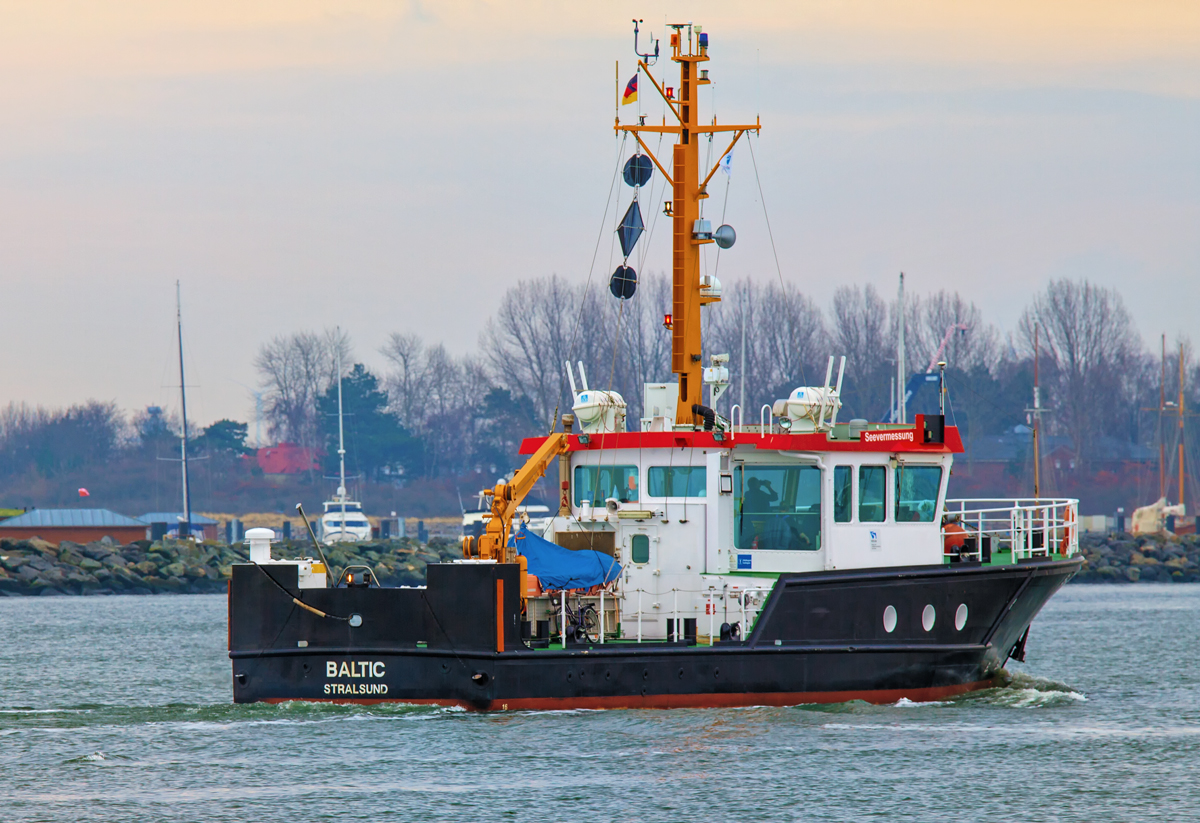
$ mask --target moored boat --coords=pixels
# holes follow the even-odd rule
[[[394,701],[459,705],[477,709],[721,706],[864,700],[935,699],[988,685],[1010,657],[1023,658],[1030,623],[1052,594],[1079,569],[1076,500],[951,501],[946,496],[953,455],[963,450],[958,432],[940,413],[887,423],[839,422],[844,359],[835,382],[832,356],[822,386],[803,386],[762,408],[757,423],[747,424],[736,406],[726,419],[713,409],[730,380],[725,356],[702,365],[700,307],[720,300],[720,283],[700,270],[700,248],[708,242],[730,247],[735,235],[702,217],[708,177],[699,165],[698,136],[729,133],[732,145],[760,125],[704,125],[694,101],[707,78],[708,34],[689,24],[671,27],[670,57],[680,68],[678,87],[666,87],[649,74],[657,53],[640,55],[639,64],[677,123],[615,125],[636,138],[642,150],[627,165],[626,181],[641,186],[657,169],[673,188],[672,368],[677,381],[644,386],[644,417],[630,430],[625,399],[617,392],[593,389],[567,365],[574,403],[558,431],[523,443],[524,466],[490,490],[487,512],[463,539],[463,560],[430,566],[424,588],[384,588],[367,576],[328,589],[324,577],[303,574],[305,560],[235,565],[230,590],[230,639],[235,701]],[[556,461],[560,482],[558,510],[540,534],[519,525],[521,507],[536,483]],[[678,135],[671,162],[662,163],[641,139],[642,132]],[[615,297],[631,298],[637,276],[622,264],[610,285]],[[632,210],[621,223],[623,249],[637,240]],[[269,559],[269,545],[251,553]]]

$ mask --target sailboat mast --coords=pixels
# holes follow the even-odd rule
[[[1185,450],[1184,446],[1185,406],[1184,383],[1185,376],[1184,365],[1184,347],[1181,342],[1179,353],[1179,370],[1178,423],[1178,480],[1179,504],[1185,504]]]
[[[346,501],[347,493],[346,489],[344,436],[343,423],[342,367],[340,340],[339,332],[339,346],[337,354],[338,413],[339,443],[339,495],[341,503],[341,529],[344,534],[346,526]]]
[[[183,510],[184,519],[180,525],[179,534],[181,538],[191,535],[191,513],[188,465],[188,429],[182,335],[180,283],[177,279],[177,328],[182,421],[181,454]]]
[[[1034,498],[1040,498],[1040,445],[1039,441],[1040,421],[1040,397],[1039,374],[1040,353],[1039,336],[1039,324],[1035,323],[1035,340],[1034,377],[1033,394],[1034,400],[1033,423],[1034,485]]]
[[[1166,493],[1165,464],[1165,451],[1163,417],[1165,406],[1165,332],[1161,338],[1160,385],[1160,404],[1158,413],[1159,469],[1159,499],[1165,499]]]
[[[905,355],[905,322],[904,275],[901,271],[899,278],[898,303],[897,376],[897,400],[896,417],[893,422],[907,423],[906,408],[906,391],[907,381]]]

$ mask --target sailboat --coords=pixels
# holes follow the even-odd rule
[[[338,394],[338,428],[339,482],[335,495],[329,500],[324,502],[324,510],[319,522],[319,539],[328,546],[338,543],[364,542],[371,539],[372,532],[370,523],[363,511],[361,502],[352,500],[348,496],[346,484],[342,382],[342,366],[340,352],[337,359],[338,378],[337,382]]]

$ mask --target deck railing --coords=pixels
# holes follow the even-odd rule
[[[947,543],[960,536],[965,537],[965,545],[959,554],[969,559],[980,560],[986,544],[993,555],[1011,552],[1011,560],[1015,563],[1022,559],[1059,554],[1069,557],[1078,551],[1078,499],[1025,498],[990,499],[955,499],[945,501],[943,535]],[[957,524],[961,531],[950,524]]]

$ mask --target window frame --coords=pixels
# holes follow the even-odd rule
[[[855,508],[856,522],[863,523],[884,523],[889,522],[889,501],[888,486],[890,467],[887,463],[869,463],[856,466],[857,481],[854,485],[856,502]],[[863,469],[882,469],[883,479],[881,500],[878,505],[882,506],[881,518],[875,519],[867,519],[863,517]],[[869,505],[877,505],[873,503]]]
[[[649,498],[679,500],[703,500],[708,498],[707,475],[707,465],[684,465],[680,466],[662,465],[648,465],[646,469],[646,477],[645,496]],[[697,495],[687,494],[683,495],[659,494],[653,493],[652,473],[656,470],[662,470],[665,474],[665,485],[669,487],[673,482],[672,473],[679,471],[685,471],[689,475],[685,485],[690,486],[692,482],[691,476],[694,472],[701,478],[702,492]],[[668,487],[665,491],[671,491]]]
[[[893,490],[890,496],[894,507],[893,521],[900,524],[927,525],[938,522],[940,513],[943,508],[943,487],[946,477],[946,467],[941,463],[931,463],[915,462],[900,462],[893,471]],[[901,474],[907,469],[936,469],[939,473],[933,503],[933,511],[930,519],[912,520],[900,520]]]
[[[635,565],[644,566],[650,563],[650,547],[651,540],[650,535],[643,532],[636,532],[630,535],[630,562]],[[645,559],[640,561],[637,557],[636,541],[640,538],[645,540]]]
[[[833,493],[830,506],[835,524],[855,523],[856,509],[855,505],[856,499],[856,466],[852,464],[837,464],[832,466],[833,476]],[[838,507],[837,503],[838,487],[837,475],[839,471],[844,469],[849,475],[849,482],[847,491],[847,516],[845,520],[838,519]]]
[[[634,501],[621,501],[631,503],[640,502],[644,499],[643,486],[640,466],[636,464],[620,463],[609,464],[591,463],[574,464],[571,476],[571,499],[575,508],[579,508],[583,503],[580,497],[579,482],[580,471],[590,471],[597,479],[602,471],[631,470],[633,475],[637,480],[638,499]],[[589,506],[604,506],[607,496],[597,502],[592,494],[588,501]],[[625,473],[623,477],[628,478],[629,474]]]
[[[734,511],[733,522],[733,549],[739,552],[756,551],[767,551],[799,556],[810,556],[818,553],[825,548],[825,468],[807,463],[787,462],[749,462],[743,461],[730,467],[734,479],[733,502]],[[815,499],[815,511],[800,512],[796,511],[763,512],[759,514],[781,517],[795,517],[806,514],[814,517],[816,526],[814,542],[807,531],[803,532],[814,545],[806,548],[743,545],[743,519],[746,515],[740,508],[744,502],[745,471],[764,470],[771,469],[797,472],[796,483],[802,483],[803,471],[817,472],[817,493]],[[800,490],[798,485],[794,495],[799,496]]]

